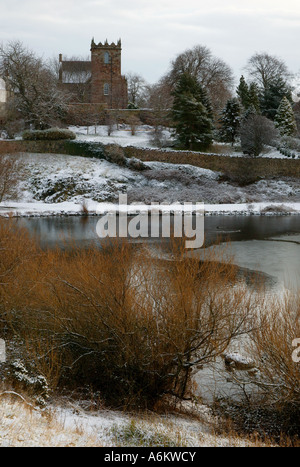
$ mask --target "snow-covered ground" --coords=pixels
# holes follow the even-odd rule
[[[255,445],[248,440],[227,435],[215,435],[214,428],[216,422],[211,415],[210,411],[206,406],[196,405],[182,409],[181,413],[171,412],[165,415],[151,414],[132,414],[104,409],[91,410],[82,408],[78,403],[57,404],[50,406],[45,410],[33,409],[17,395],[11,395],[10,398],[0,397],[0,447],[128,447],[132,446],[157,447],[251,447]]]
[[[272,214],[272,212],[283,214],[300,212],[300,188],[298,179],[272,180],[262,180],[248,186],[242,187],[219,180],[219,173],[185,164],[178,165],[156,162],[145,162],[147,170],[135,171],[100,159],[54,154],[26,154],[20,155],[21,169],[21,180],[13,195],[0,203],[0,215],[36,216],[41,215],[74,215],[82,213],[84,204],[90,214],[106,212],[112,208],[111,203],[118,204],[120,193],[126,194],[132,211],[149,209],[152,203],[205,203],[205,214]],[[136,208],[131,206],[137,202],[149,205]]]
[[[79,215],[83,215],[82,205],[75,202],[47,203],[39,202],[35,203],[11,202],[0,203],[0,216],[7,217],[33,217],[44,216]],[[266,203],[253,203],[249,204],[245,203],[237,204],[204,204],[205,215],[291,215],[300,214],[300,203]],[[115,212],[116,205],[108,203],[100,203],[89,201],[88,208],[90,215],[100,215],[109,212]],[[152,207],[148,205],[139,205],[129,205],[126,211],[129,214],[134,214],[141,211],[144,212]],[[117,211],[124,212],[124,207],[120,205],[120,211],[117,205]]]
[[[107,127],[103,125],[93,126],[71,126],[68,128],[76,134],[77,140],[82,141],[100,142],[104,144],[117,144],[124,147],[127,146],[132,146],[141,148],[156,149],[157,147],[153,138],[153,127],[146,125],[136,126],[135,135],[132,135],[130,126],[123,124],[118,129],[115,127],[109,137]],[[236,148],[232,148],[229,144],[217,143],[216,146],[220,149],[214,154],[233,157],[244,157],[243,153]],[[267,146],[260,157],[265,158],[277,158],[284,159],[289,157],[283,154],[276,148],[269,146]],[[164,151],[173,150],[172,147],[168,147],[168,142],[170,146],[175,141],[171,131],[167,128],[162,131],[161,139],[164,144]],[[295,155],[296,158],[300,158],[300,152],[292,151]]]
[[[22,179],[14,194],[0,203],[0,216],[78,215],[83,212],[83,206],[91,214],[105,212],[112,207],[109,203],[118,204],[118,194],[126,193],[128,197],[128,204],[143,203],[149,206],[153,203],[191,203],[204,202],[206,214],[289,214],[300,213],[300,188],[298,179],[288,178],[280,180],[263,180],[244,187],[232,183],[219,180],[219,173],[185,164],[179,165],[157,162],[144,162],[148,170],[138,171],[116,165],[104,160],[56,154],[25,154],[19,156],[22,163]],[[98,141],[104,143],[115,143],[122,146],[130,145],[141,147],[154,148],[151,138],[153,131],[152,126],[137,127],[136,135],[131,135],[130,128],[125,126],[115,129],[111,136],[107,136],[107,128],[103,126],[93,127],[69,127],[76,132],[78,141]],[[265,157],[284,157],[277,151],[272,149]],[[167,141],[172,139],[170,132],[165,130],[164,137]],[[232,152],[227,155],[240,155]]]
[[[88,126],[71,126],[68,128],[76,134],[77,140],[82,141],[88,141],[101,142],[104,144],[117,144],[121,146],[132,146],[144,148],[154,148],[156,147],[152,140],[153,138],[153,127],[146,125],[137,126],[134,136],[131,133],[131,129],[129,125],[121,124],[117,130],[116,126],[109,137],[108,134],[107,126],[100,125],[87,127]],[[162,133],[162,137],[164,140],[173,141],[171,133],[167,128]]]

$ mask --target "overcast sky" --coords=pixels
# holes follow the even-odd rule
[[[256,52],[265,51],[284,60],[292,73],[300,72],[300,57],[299,53],[300,35],[300,0],[148,0],[0,0],[0,41],[4,43],[9,40],[19,39],[28,47],[46,58],[55,56],[59,54],[89,56],[92,36],[96,43],[105,41],[114,42],[122,38],[122,73],[135,72],[140,74],[150,83],[156,82],[168,69],[171,61],[181,52],[198,44],[207,46],[217,58],[221,58],[233,69],[235,76],[239,78],[248,59]]]

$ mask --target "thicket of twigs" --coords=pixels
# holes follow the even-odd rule
[[[0,155],[0,203],[7,197],[14,194],[16,187],[17,183],[19,180],[18,174],[20,169],[21,164],[17,157],[12,155],[6,156],[8,155]]]
[[[211,261],[199,264],[198,260],[188,260],[183,258],[181,249],[173,250],[176,260],[170,263],[154,260],[146,250],[124,243],[113,242],[102,250],[95,247],[85,250],[41,251],[33,240],[25,232],[17,229],[13,221],[1,222],[0,242],[1,246],[0,286],[1,332],[5,336],[18,337],[20,345],[18,350],[24,360],[31,361],[51,384],[91,384],[102,391],[103,396],[111,402],[122,404],[137,403],[151,407],[163,395],[168,393],[183,397],[187,396],[192,368],[210,362],[224,351],[232,339],[250,331],[254,306],[253,301],[245,288],[234,288],[236,270],[234,266]]]
[[[37,242],[12,219],[3,219],[0,223],[0,334],[8,344],[8,362],[18,359],[29,374],[42,375],[51,389],[90,387],[99,392],[106,403],[116,406],[153,408],[167,393],[182,399],[191,396],[191,377],[194,370],[213,361],[225,351],[232,340],[247,334],[251,343],[250,354],[257,362],[260,371],[258,379],[252,378],[252,382],[260,388],[259,398],[255,402],[259,406],[286,412],[287,420],[299,412],[299,365],[292,360],[293,340],[299,337],[299,300],[288,298],[283,303],[266,301],[263,293],[250,293],[249,288],[237,279],[237,268],[229,261],[225,262],[211,250],[204,262],[186,258],[180,245],[174,243],[172,262],[155,258],[144,248],[124,242],[111,241],[100,248],[96,246],[85,249],[69,248],[62,250],[41,250]],[[251,407],[247,400],[242,407]]]
[[[232,401],[221,401],[219,408],[219,413],[227,415],[231,421],[232,426],[240,433],[256,433],[262,436],[271,436],[276,442],[285,443],[292,445],[299,444],[300,422],[300,364],[299,360],[300,350],[299,340],[300,332],[300,293],[286,295],[280,299],[275,299],[268,302],[266,309],[258,318],[259,325],[252,331],[248,350],[258,363],[259,371],[253,374],[245,373],[242,377],[238,376],[235,383],[247,390],[250,385],[254,388],[254,392],[250,391],[247,397],[240,402]]]

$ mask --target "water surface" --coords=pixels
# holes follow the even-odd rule
[[[235,263],[242,268],[258,271],[273,279],[273,283],[278,283],[278,287],[300,287],[300,216],[238,216],[205,216],[205,241],[204,246],[208,247],[221,243],[218,248],[223,249],[226,242],[231,242],[226,247],[233,254]],[[98,217],[71,217],[64,216],[60,217],[20,218],[17,222],[28,229],[30,233],[38,236],[43,247],[52,247],[56,245],[63,247],[70,241],[83,248],[94,243],[101,246],[101,242],[96,233],[96,225],[99,219]],[[168,238],[129,239],[134,242],[146,242],[155,247],[168,249]],[[204,251],[200,249],[186,254],[202,257]]]

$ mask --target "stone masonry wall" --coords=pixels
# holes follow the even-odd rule
[[[188,164],[224,173],[232,171],[235,172],[240,170],[241,158],[237,157],[232,157],[209,154],[194,153],[186,151],[168,151],[148,149],[144,149],[132,147],[123,148],[125,157],[134,157],[143,161],[155,161],[166,162],[176,164]],[[87,156],[82,148],[82,145],[76,145],[76,141],[69,142],[65,140],[57,141],[34,141],[12,140],[0,141],[0,154],[10,154],[26,152],[37,153],[50,153]],[[255,163],[256,175],[263,177],[280,177],[284,176],[291,177],[300,177],[300,160],[259,158],[257,159],[250,159],[250,163]],[[99,147],[105,148],[105,145],[94,143],[95,147]]]

